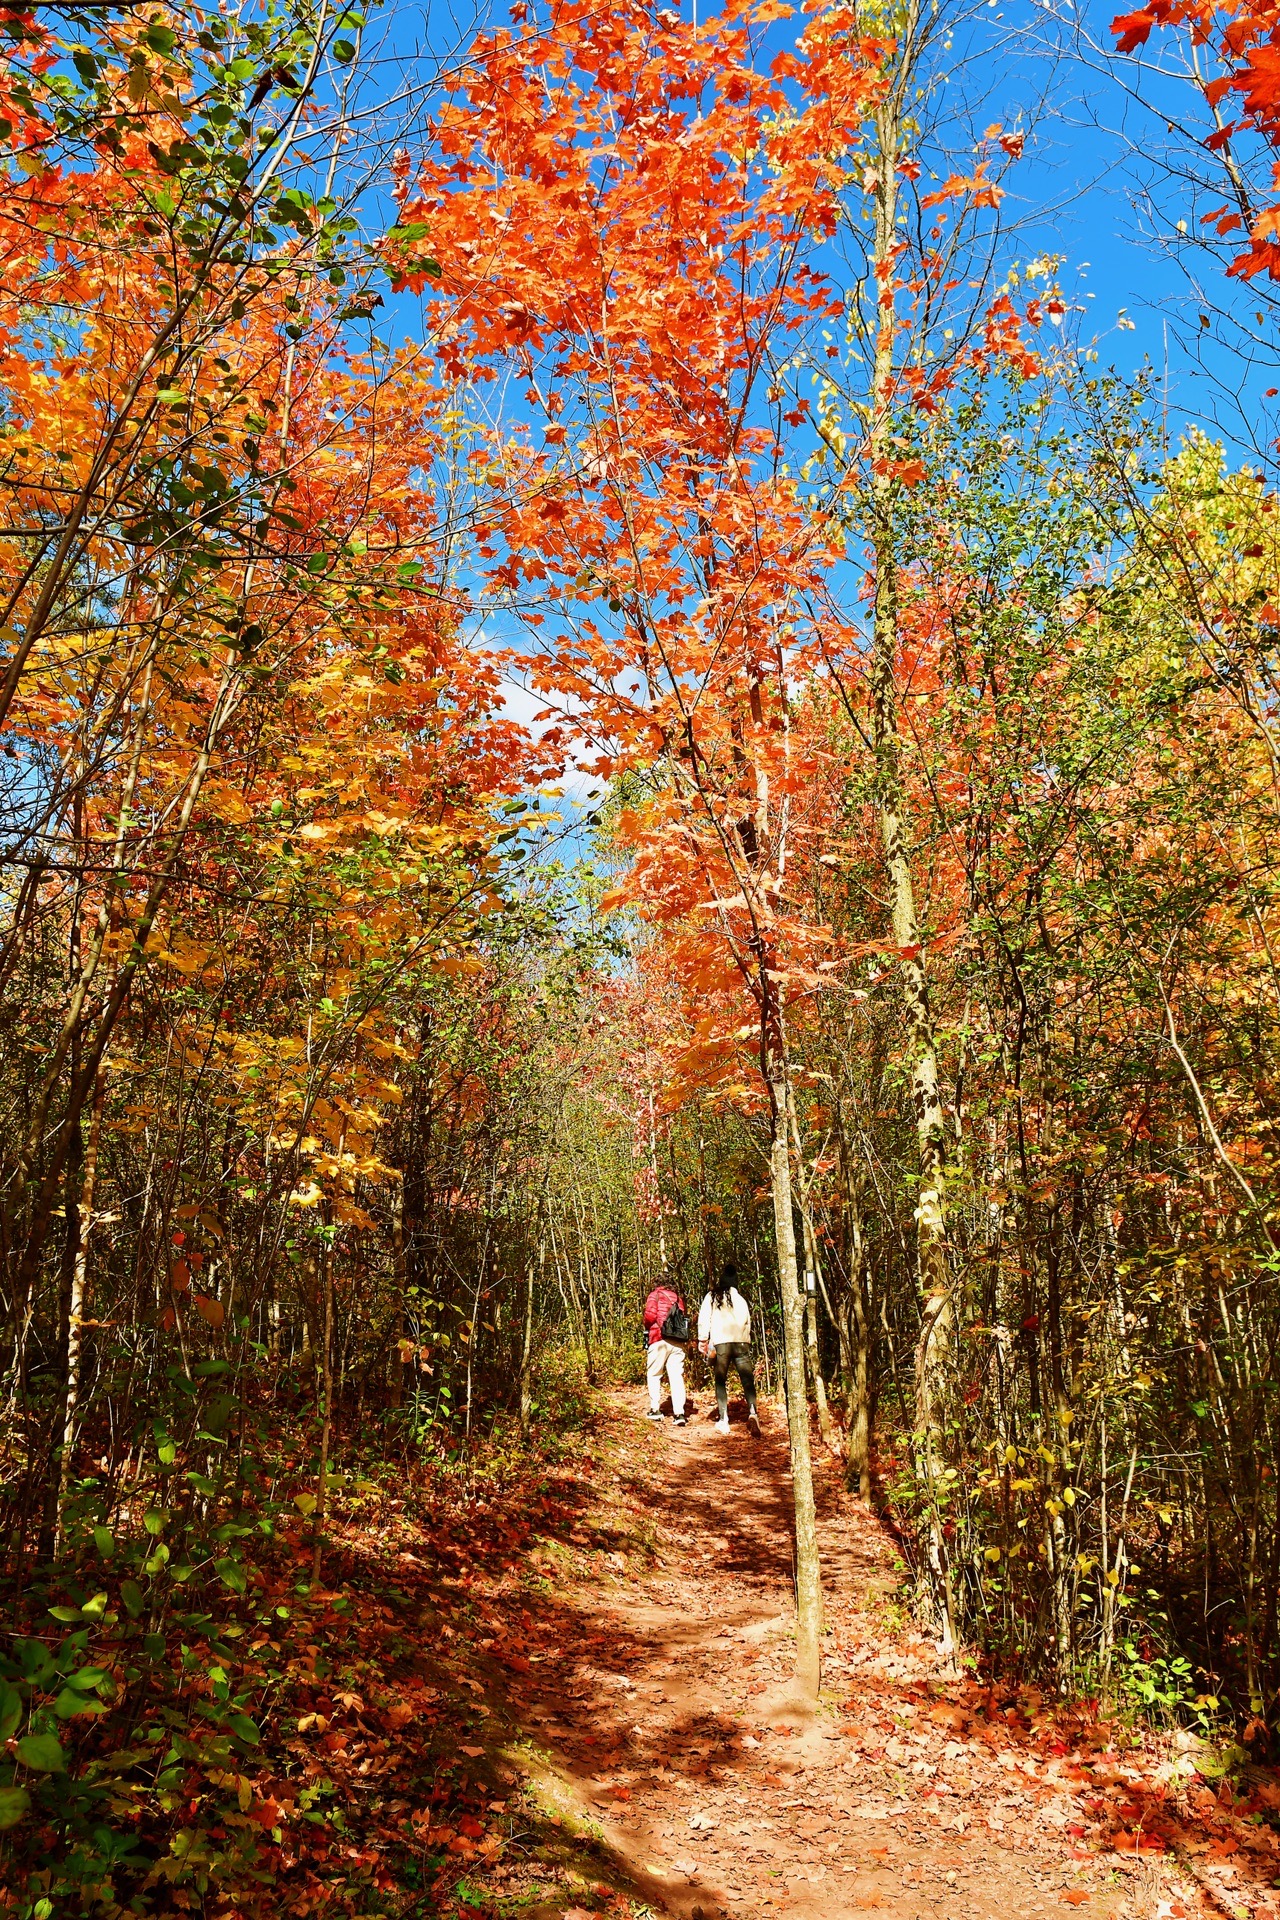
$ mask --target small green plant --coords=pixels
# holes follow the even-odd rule
[[[1113,1670],[1115,1685],[1131,1706],[1156,1723],[1189,1718],[1205,1732],[1215,1724],[1221,1714],[1219,1697],[1196,1689],[1195,1671],[1187,1657],[1139,1645],[1132,1636],[1119,1645]]]

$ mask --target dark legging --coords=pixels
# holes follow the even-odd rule
[[[749,1345],[741,1343],[722,1343],[715,1346],[713,1364],[715,1390],[720,1417],[727,1418],[728,1395],[728,1374],[730,1366],[736,1367],[746,1402],[748,1417],[756,1412],[756,1394],[753,1351]]]

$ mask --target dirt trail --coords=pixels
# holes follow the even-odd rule
[[[1034,1695],[1009,1703],[971,1680],[949,1682],[932,1647],[899,1610],[892,1538],[845,1494],[830,1466],[819,1468],[819,1496],[828,1618],[822,1707],[809,1720],[776,1707],[791,1666],[790,1484],[784,1419],[769,1409],[756,1442],[739,1419],[727,1437],[713,1430],[705,1396],[685,1429],[650,1427],[637,1392],[607,1400],[585,1500],[558,1539],[553,1527],[532,1558],[543,1582],[542,1617],[553,1651],[504,1672],[502,1718],[527,1736],[520,1753],[543,1804],[598,1833],[649,1904],[692,1920],[744,1920],[763,1913],[829,1920],[876,1910],[888,1920],[1008,1920],[1063,1913],[1165,1920],[1200,1912],[1280,1920],[1268,1903],[1277,1865],[1277,1836],[1190,1775],[1113,1745],[1107,1729],[1050,1715]],[[553,1901],[535,1909],[549,1917],[565,1909]]]

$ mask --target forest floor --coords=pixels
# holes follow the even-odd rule
[[[1176,1740],[1059,1709],[1032,1689],[1013,1695],[971,1677],[955,1680],[902,1608],[900,1563],[886,1526],[844,1493],[836,1467],[824,1459],[817,1470],[827,1618],[822,1702],[809,1716],[782,1705],[792,1660],[789,1467],[784,1416],[768,1407],[756,1442],[736,1414],[730,1435],[715,1432],[711,1396],[702,1395],[686,1429],[650,1425],[641,1388],[602,1395],[584,1451],[545,1482],[520,1559],[437,1582],[416,1680],[441,1705],[464,1701],[450,1738],[473,1776],[468,1817],[442,1804],[414,1816],[425,1876],[442,1910],[474,1908],[536,1920],[666,1912],[686,1920],[745,1920],[758,1914],[829,1920],[876,1910],[886,1920],[995,1920],[1074,1912],[1119,1920],[1178,1920],[1193,1913],[1280,1920],[1277,1783],[1252,1769],[1249,1789],[1205,1779]]]

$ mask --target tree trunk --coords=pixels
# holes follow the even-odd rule
[[[78,1212],[75,1256],[68,1308],[62,1434],[53,1551],[55,1559],[60,1556],[65,1538],[66,1516],[79,1405],[83,1347],[83,1325],[87,1296],[88,1255],[106,1083],[106,1065],[100,1065],[96,1079]]]
[[[532,1408],[534,1299],[532,1263],[526,1263],[524,1279],[524,1311],[519,1373],[520,1385],[519,1417],[521,1434],[527,1440],[530,1431]],[[544,1248],[540,1253],[540,1262],[546,1257]]]
[[[929,1565],[938,1620],[942,1654],[954,1663],[958,1649],[955,1600],[945,1530],[945,1511],[948,1487],[944,1467],[942,1419],[935,1398],[935,1388],[942,1371],[934,1355],[935,1343],[946,1352],[952,1323],[952,1303],[948,1293],[936,1293],[925,1303],[916,1357],[916,1424],[914,1438],[917,1479],[925,1495]]]
[[[804,1291],[806,1346],[821,1436],[831,1453],[839,1453],[839,1446],[830,1411],[821,1360],[818,1291],[821,1280],[817,1245],[810,1212],[804,1160],[794,1089],[788,1086],[788,1115],[791,1138],[795,1153],[804,1252]]]
[[[871,1407],[870,1330],[861,1272],[857,1271],[850,1278],[850,1310],[852,1361],[848,1406],[845,1478],[849,1489],[866,1501],[871,1496]]]
[[[845,1479],[849,1490],[865,1500],[871,1499],[872,1385],[872,1305],[869,1292],[859,1190],[850,1172],[846,1150],[842,1141],[841,1158],[845,1204],[848,1292],[842,1307],[842,1342],[846,1350],[846,1388],[847,1398]]]
[[[811,1275],[807,1272],[805,1294],[805,1322],[807,1355],[810,1375],[812,1379],[820,1433],[824,1442],[832,1453],[839,1453],[839,1444],[830,1410],[821,1360],[818,1319],[818,1307],[816,1291],[808,1283]]]
[[[315,1540],[312,1573],[312,1586],[319,1585],[324,1539],[324,1529],[327,1507],[327,1485],[332,1426],[333,1396],[332,1360],[333,1308],[333,1286],[331,1248],[323,1241],[320,1256],[323,1294],[322,1382],[323,1392],[321,1446],[317,1486],[317,1505],[315,1519]]]
[[[795,1680],[799,1691],[807,1700],[817,1699],[821,1677],[822,1596],[805,1377],[804,1306],[797,1269],[787,1112],[787,1087],[781,1081],[772,1084],[775,1113],[771,1159],[771,1178],[783,1326],[789,1432],[795,1520],[795,1577],[797,1620]]]
[[[887,873],[893,941],[898,953],[917,1138],[919,1181],[916,1210],[916,1245],[922,1316],[916,1356],[915,1458],[928,1516],[928,1551],[945,1652],[955,1655],[955,1618],[942,1517],[945,1488],[940,1401],[949,1366],[954,1314],[948,1271],[944,1206],[945,1127],[923,940],[914,889],[910,837],[903,786],[896,678],[899,632],[897,494],[895,431],[898,396],[894,294],[899,169],[908,136],[902,92],[911,54],[900,49],[898,74],[876,110],[877,168],[873,262],[880,298],[874,346],[868,447],[874,568],[871,725],[877,811]]]
[[[407,1274],[404,1237],[405,1185],[407,1174],[403,1172],[392,1184],[390,1206],[393,1273],[397,1318],[404,1337],[409,1332],[405,1311],[407,1296]],[[401,1348],[397,1346],[391,1374],[389,1402],[395,1410],[403,1406],[406,1370]]]

